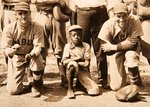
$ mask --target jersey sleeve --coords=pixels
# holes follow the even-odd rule
[[[8,26],[6,26],[3,31],[2,34],[1,48],[4,49],[12,46],[13,44],[13,38],[11,34],[11,28]]]
[[[98,38],[106,42],[111,42],[112,38],[111,31],[112,33],[112,29],[111,22],[113,20],[109,20],[105,22],[102,27],[98,35]]]
[[[42,48],[44,48],[44,34],[43,27],[41,26],[36,26],[35,29],[32,30],[36,30],[34,32],[34,37],[33,44],[34,48],[33,49],[30,53],[31,55],[36,54],[34,55],[39,55],[41,51]]]

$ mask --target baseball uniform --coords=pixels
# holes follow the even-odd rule
[[[89,72],[89,68],[87,67],[78,66],[78,65],[75,61],[71,61],[66,65],[67,69],[68,70],[71,65],[74,65],[76,70],[76,76],[80,82],[86,89],[89,95],[95,95],[99,94],[99,88],[98,86],[92,79]],[[62,59],[62,63],[65,59],[69,59],[68,58],[70,59],[74,57],[80,57],[84,60],[90,61],[90,50],[91,52],[90,48],[89,44],[88,44],[84,42],[82,42],[80,47],[79,45],[78,47],[73,44],[74,43],[69,43],[65,45],[64,51]],[[67,72],[68,74],[68,71]]]
[[[35,13],[35,17],[32,19],[36,22],[43,26],[44,30],[45,40],[45,51],[41,53],[45,60],[47,55],[48,55],[48,51],[50,44],[50,42],[52,47],[55,57],[56,55],[57,61],[57,63],[59,70],[62,82],[63,85],[63,81],[66,81],[62,78],[65,78],[65,73],[63,65],[61,64],[61,60],[63,52],[64,47],[67,42],[66,33],[66,26],[65,22],[69,20],[69,16],[70,15],[66,14],[66,10],[68,11],[67,5],[66,5],[64,1],[62,5],[61,2],[60,4],[61,0],[46,0],[45,2],[41,0],[36,0],[36,2],[32,4],[35,4],[37,9],[37,12]],[[64,17],[60,17],[60,13],[62,16]],[[67,19],[66,17],[68,17],[68,20],[65,20]],[[72,11],[68,12],[71,13],[71,12]],[[62,19],[64,18],[65,16],[65,19]]]
[[[43,30],[42,26],[41,26],[34,22],[30,22],[28,26],[23,30],[21,26],[16,21],[5,27],[5,28],[2,35],[2,48],[4,49],[4,53],[8,48],[10,48],[15,44],[19,44],[20,47],[19,48],[13,57],[9,57],[8,55],[8,74],[7,87],[8,91],[12,94],[17,94],[22,91],[23,85],[22,80],[23,82],[23,77],[25,73],[25,70],[26,66],[21,66],[19,65],[25,61],[25,55],[30,53],[31,55],[35,54],[37,57],[34,59],[32,59],[29,65],[33,67],[31,64],[36,64],[34,65],[39,67],[37,69],[33,68],[30,69],[34,71],[39,71],[43,69],[44,69],[43,60],[40,54],[41,49],[44,47],[44,41]]]
[[[112,18],[105,22],[104,25],[103,25],[98,37],[106,43],[109,43],[113,45],[117,46],[117,49],[114,54],[113,54],[109,56],[110,62],[109,60],[110,72],[110,86],[113,90],[117,90],[123,86],[126,85],[126,76],[125,67],[132,68],[134,68],[135,66],[134,73],[138,74],[136,75],[137,77],[139,76],[138,72],[139,58],[139,39],[143,34],[143,33],[140,21],[137,17],[133,15],[129,15],[129,16],[126,23],[126,27],[122,31],[121,29],[116,22],[116,21],[115,17]],[[121,6],[118,6],[117,4],[116,10],[120,12],[125,12],[127,11],[127,7],[123,4],[123,8],[122,10],[122,5],[120,2]],[[131,81],[133,78],[131,79],[130,77]],[[133,79],[132,83],[134,81]],[[127,69],[130,70],[132,69]]]

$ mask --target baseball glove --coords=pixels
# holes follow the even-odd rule
[[[118,90],[115,95],[117,100],[119,101],[126,102],[131,102],[138,101],[139,92],[139,88],[135,85],[128,85]]]

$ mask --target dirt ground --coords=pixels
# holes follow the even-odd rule
[[[58,70],[56,63],[56,59],[53,55],[52,51],[50,49],[49,54],[49,55],[47,59],[47,63],[45,72],[44,77],[44,85],[45,87],[40,98],[31,98],[30,93],[25,94],[21,95],[12,96],[8,94],[5,86],[0,86],[0,107],[49,107],[76,107],[125,107],[149,107],[150,105],[150,68],[145,59],[142,57],[140,69],[144,86],[140,90],[140,94],[143,100],[141,101],[131,103],[121,102],[117,101],[115,97],[115,92],[110,90],[105,90],[100,87],[101,93],[101,95],[97,96],[89,96],[85,94],[85,93],[81,91],[77,91],[75,92],[76,96],[76,99],[68,99],[66,98],[67,90],[61,87],[60,84],[60,80]],[[6,77],[6,67],[4,59],[1,48],[0,51],[0,84]],[[92,55],[91,59],[92,59],[90,68],[93,78],[97,83],[97,75],[96,68],[95,64],[96,64],[94,55]],[[27,80],[25,76],[24,83],[26,86],[27,84]]]
[[[61,87],[60,84],[60,80],[58,70],[56,63],[56,59],[53,55],[52,51],[50,50],[47,60],[46,68],[44,76],[44,85],[45,87],[40,98],[31,98],[30,93],[25,94],[21,95],[12,96],[7,93],[6,87],[1,85],[1,82],[6,79],[7,69],[4,58],[1,48],[0,49],[0,107],[112,107],[149,107],[150,105],[150,66],[148,65],[146,60],[142,57],[140,68],[142,78],[144,86],[140,90],[140,94],[143,99],[142,101],[134,102],[133,103],[121,102],[117,101],[115,97],[115,92],[110,90],[103,90],[100,85],[101,94],[98,96],[89,96],[85,94],[85,93],[81,91],[77,91],[75,92],[76,96],[76,99],[68,99],[66,98],[67,90]],[[90,71],[92,76],[95,81],[96,83],[97,81],[96,63],[94,55],[92,53]],[[25,75],[24,84],[27,85],[27,80]],[[1,16],[1,11],[0,14]]]

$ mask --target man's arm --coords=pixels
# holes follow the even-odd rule
[[[78,61],[78,65],[85,67],[88,67],[90,63],[91,52],[91,48],[90,48],[89,44],[84,44],[85,51],[84,56],[84,58],[81,58],[85,60],[80,60]]]
[[[122,42],[118,44],[113,44],[109,42],[107,42],[104,44],[102,44],[102,48],[104,52],[116,51],[129,50],[134,48],[140,40],[140,37],[136,37],[138,38],[129,38]]]
[[[143,34],[143,32],[140,20],[139,21],[138,17],[135,17],[131,19],[129,23],[130,23],[130,33],[129,31],[130,34],[126,36],[128,36],[127,39],[117,44],[112,44],[111,41],[111,37],[108,30],[109,29],[105,23],[104,29],[103,26],[101,32],[100,30],[101,34],[100,32],[101,36],[99,38],[106,42],[106,43],[102,45],[102,50],[103,48],[104,52],[116,51],[120,51],[125,50],[133,49],[135,46],[140,40],[140,36],[144,35]]]
[[[30,53],[31,56],[38,56],[41,52],[42,48],[44,48],[44,34],[42,26],[39,25],[34,28],[36,29],[33,29],[35,33],[34,39],[33,42],[34,47],[33,48],[31,52]]]
[[[77,61],[81,60],[81,57],[70,57],[70,53],[69,48],[70,50],[70,44],[66,44],[64,48],[62,59],[62,61],[60,61],[64,64],[62,65],[67,65],[70,61],[74,61],[79,62]]]

